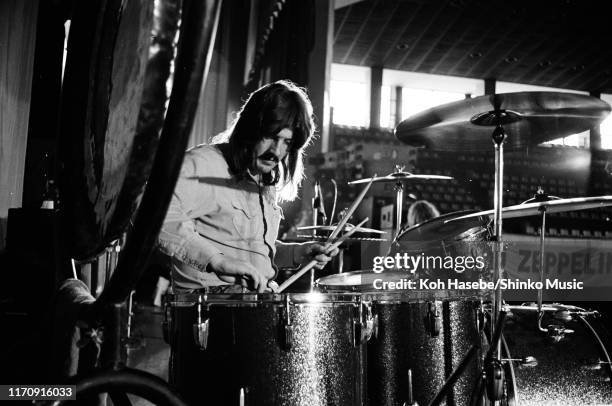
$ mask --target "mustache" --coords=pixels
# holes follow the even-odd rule
[[[266,152],[259,156],[260,159],[264,160],[268,160],[276,162],[280,161],[279,160],[279,159],[274,153],[270,152]]]

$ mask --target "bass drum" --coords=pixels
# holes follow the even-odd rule
[[[556,304],[544,306],[545,312],[540,325],[551,332],[539,332],[538,323],[537,308],[533,306],[512,306],[504,328],[504,345],[509,359],[521,359],[535,357],[525,362],[513,362],[507,377],[507,405],[535,406],[552,405],[582,406],[587,405],[612,405],[612,397],[610,359],[608,353],[610,342],[610,336],[599,319],[583,309],[573,306]]]

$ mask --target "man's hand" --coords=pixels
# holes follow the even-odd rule
[[[249,288],[261,293],[268,289],[268,278],[263,271],[260,271],[251,264],[245,261],[238,260],[222,255],[215,255],[210,261],[209,266],[213,272],[217,273],[220,279],[230,283],[241,284],[241,279],[246,281]]]
[[[328,262],[336,255],[337,255],[340,249],[336,248],[328,252],[327,252],[331,244],[311,243],[307,243],[300,246],[303,250],[302,257],[304,258],[304,262],[309,262],[316,259],[317,263],[314,267],[319,270],[323,269]]]

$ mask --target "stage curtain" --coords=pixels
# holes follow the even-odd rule
[[[7,214],[9,208],[20,207],[22,202],[23,183],[30,103],[38,5],[38,0],[1,0],[0,5],[0,250],[5,247]]]

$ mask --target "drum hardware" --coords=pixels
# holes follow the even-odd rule
[[[338,190],[337,183],[334,179],[330,179],[333,185],[334,189],[334,197],[333,204],[329,220],[329,224],[331,225],[333,223],[336,209],[338,194]]]
[[[378,320],[377,315],[374,314],[372,310],[372,306],[371,302],[363,301],[360,297],[358,307],[357,314],[353,321],[353,336],[354,346],[357,347],[369,341],[371,337],[376,337],[378,332]],[[364,314],[364,308],[365,310],[365,317]]]
[[[452,180],[453,177],[437,175],[415,174],[404,171],[406,165],[395,165],[395,171],[386,176],[381,177],[373,176],[375,177],[362,179],[350,182],[347,184],[358,184],[368,182],[394,182],[394,189],[396,193],[396,226],[394,236],[394,238],[398,236],[402,227],[402,213],[404,197],[404,186],[403,182],[409,180],[431,180],[435,179],[442,180]]]
[[[327,216],[325,210],[324,197],[319,180],[316,180],[314,187],[314,196],[312,200],[313,218],[313,227],[316,228],[311,228],[313,232],[312,236],[316,236],[317,232],[318,220],[319,214],[321,214],[324,224],[327,220]],[[334,189],[334,197],[332,209],[329,219],[329,226],[331,226],[334,220],[335,213],[338,193],[337,183],[334,179],[330,179],[333,185]],[[303,228],[298,228],[298,230],[305,229]]]
[[[522,358],[502,358],[502,362],[506,363],[510,362],[514,362],[526,367],[534,367],[538,365],[538,362],[536,358],[532,356],[526,356]]]
[[[172,345],[171,336],[170,332],[173,330],[172,323],[172,316],[170,302],[166,299],[163,306],[164,318],[162,322],[162,331],[163,339],[167,344]]]
[[[135,349],[143,347],[143,340],[139,338],[131,336],[133,320],[134,320],[133,303],[134,305],[133,297],[135,293],[135,290],[132,290],[128,298],[127,316],[126,331],[126,337],[122,340],[124,345],[129,349]]]
[[[316,227],[318,224],[318,220],[320,214],[324,223],[326,222],[327,218],[325,211],[325,207],[323,201],[323,196],[319,180],[316,180],[314,186],[314,196],[312,199],[313,221],[313,226]],[[313,236],[317,235],[317,229],[313,228]]]
[[[586,310],[576,306],[557,303],[550,304],[542,304],[542,311],[552,313],[554,317],[560,320],[564,320],[569,316],[573,317],[569,320],[573,320],[575,316],[588,316],[597,318],[601,316],[600,312],[595,310]],[[506,304],[504,307],[509,317],[513,310],[528,311],[537,311],[538,309],[536,304],[532,302],[528,302],[518,305],[510,305]]]
[[[558,310],[553,314],[553,318],[560,321],[567,322],[572,321],[574,317],[573,316],[569,311],[565,310]]]
[[[561,341],[561,340],[565,338],[566,334],[571,334],[575,332],[574,330],[565,328],[565,326],[558,324],[550,324],[544,329],[540,326],[540,331],[546,332],[549,338],[552,342],[557,343]]]
[[[494,110],[472,116],[469,121],[476,126],[495,126],[491,136],[494,144],[495,158],[494,201],[494,246],[494,281],[501,279],[503,274],[503,264],[502,260],[503,248],[502,213],[503,195],[504,143],[507,138],[503,125],[521,121],[521,114],[511,110],[501,108],[502,99],[495,94],[493,101]],[[489,395],[501,396],[497,388],[498,378],[497,372],[503,373],[503,369],[497,365],[501,357],[501,343],[499,339],[491,341],[496,344],[495,353],[496,363],[490,362],[493,369],[489,375],[490,382],[487,386],[487,391]],[[497,326],[497,317],[502,311],[502,288],[496,288],[494,294],[492,321],[491,326]],[[492,400],[502,399],[497,397],[488,397]]]
[[[419,406],[417,402],[414,400],[413,393],[412,371],[409,367],[407,374],[407,381],[408,385],[407,388],[407,399],[403,406]]]
[[[504,365],[507,360],[501,357],[497,358],[497,349],[502,347],[503,335],[502,335],[506,317],[506,310],[501,310],[497,319],[492,335],[488,351],[484,357],[481,381],[477,387],[480,391],[485,390],[488,399],[495,402],[502,400],[505,395],[504,391],[505,379],[506,374]],[[439,405],[451,390],[454,384],[463,372],[471,360],[477,356],[480,348],[480,344],[476,344],[471,346],[466,354],[461,361],[453,371],[435,397],[429,404],[429,406]]]
[[[582,315],[577,315],[578,318],[587,329],[588,329],[592,336],[596,341],[598,345],[600,353],[605,359],[605,361],[600,362],[600,365],[607,365],[606,369],[608,374],[608,378],[612,383],[612,362],[606,346],[602,340],[600,336],[589,321]]]
[[[494,143],[495,154],[494,207],[493,211],[495,232],[494,257],[494,281],[499,280],[503,274],[502,251],[503,153],[504,143],[508,140],[503,126],[508,126],[514,136],[509,140],[510,147],[522,147],[585,130],[601,122],[610,113],[610,107],[607,103],[592,97],[545,92],[514,93],[487,95],[458,102],[451,103],[430,109],[402,121],[396,129],[396,136],[402,141],[415,146],[428,146],[433,149],[454,151],[463,150],[474,150],[481,138],[487,135],[487,131],[478,127],[495,126],[491,136]],[[497,326],[497,319],[502,311],[502,290],[497,288],[494,296],[491,327]],[[498,364],[501,357],[501,343],[498,339],[493,341],[495,357]],[[494,395],[500,395],[496,385],[488,384],[487,392]]]
[[[545,314],[555,320],[580,322],[572,331],[572,340],[556,340],[544,339],[538,334],[532,334],[524,329],[534,325],[532,318],[539,316],[537,304],[531,303],[520,306],[510,306],[514,311],[517,322],[510,325],[503,334],[510,339],[510,348],[504,339],[504,351],[509,369],[506,373],[508,394],[507,399],[512,404],[520,404],[518,396],[538,404],[612,404],[612,388],[610,384],[611,372],[608,352],[601,337],[586,317],[591,316],[597,317],[598,313],[583,310],[575,306],[559,304],[544,304],[542,309]],[[517,360],[524,368],[514,369],[513,364],[518,358],[510,356],[510,350],[518,353],[533,352],[536,357],[524,357]],[[602,368],[605,374],[602,378]],[[552,323],[549,327],[554,330]]]
[[[279,286],[278,293],[282,292],[308,271],[312,269],[317,264],[317,260],[312,260],[293,275],[285,281]],[[330,245],[327,252],[330,252],[337,248],[360,227],[370,219],[367,217],[363,220],[356,226]],[[328,239],[327,242],[330,242],[336,237],[338,229],[344,226],[344,224],[340,225],[337,228]],[[311,287],[311,291],[314,287],[314,281],[315,280],[311,279],[312,282]],[[366,193],[362,193],[361,198],[357,200],[360,201]],[[356,207],[354,204],[353,212]],[[363,192],[367,191],[367,187]]]
[[[282,344],[285,350],[289,350],[292,348],[294,340],[294,328],[291,323],[290,310],[292,308],[289,296],[285,296],[284,305],[283,319],[281,324],[282,328]]]
[[[495,320],[495,324],[489,349],[484,359],[484,374],[485,386],[488,399],[494,401],[498,401],[503,399],[504,395],[505,371],[501,359],[502,336],[506,315],[505,310],[500,310],[498,316]]]
[[[346,214],[342,217],[337,225],[327,239],[326,242],[329,243],[333,242],[336,238],[344,229],[344,227],[354,212],[365,196],[372,184],[371,180],[353,202],[350,207],[346,210]],[[307,265],[286,281],[279,287],[279,292],[281,292],[294,282],[306,272],[310,270],[310,290],[313,291],[314,287],[314,266],[317,262],[313,260]],[[368,220],[366,219],[354,228],[358,228],[364,224]],[[344,235],[347,237],[355,230],[349,230],[352,232],[348,232]],[[320,185],[315,192],[320,194]],[[316,218],[314,226],[316,227]],[[316,234],[313,230],[313,236]],[[335,248],[339,247],[339,243]],[[313,207],[314,205],[314,199],[313,201]]]
[[[484,303],[485,302],[481,301],[480,302],[477,309],[476,318],[477,331],[482,332],[484,331],[484,329],[486,321],[486,316]]]
[[[198,302],[196,306],[197,314],[196,323],[193,324],[193,335],[196,345],[198,345],[201,350],[206,350],[208,345],[209,329],[208,304],[205,311],[206,315],[204,321],[202,315],[203,311],[203,307],[202,296],[206,301],[206,295],[200,295],[198,298]]]
[[[472,345],[468,351],[462,359],[457,366],[449,376],[443,385],[428,406],[435,406],[440,405],[452,389],[454,385],[458,379],[468,366],[470,361],[478,355],[479,345]]]
[[[344,229],[344,227],[359,205],[372,185],[373,180],[370,180],[365,187],[356,198],[351,205],[346,211],[346,213],[340,220],[336,227],[332,232],[329,238],[328,242],[332,242]],[[358,228],[365,223],[363,222],[355,227]]]
[[[426,328],[429,333],[433,338],[439,336],[440,331],[442,327],[442,319],[440,314],[436,307],[435,303],[429,302],[428,309],[425,318]]]

